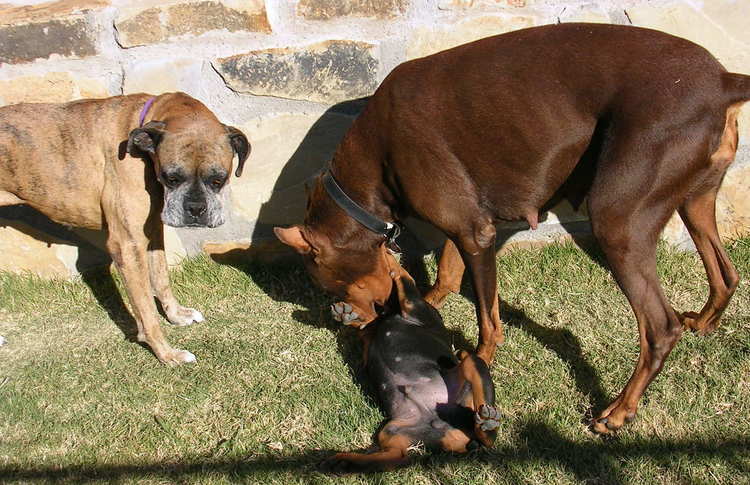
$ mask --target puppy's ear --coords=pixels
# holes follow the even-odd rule
[[[160,140],[165,132],[166,123],[159,121],[150,121],[142,127],[136,128],[130,132],[127,145],[127,152],[133,156],[137,156],[146,153],[153,155]]]
[[[224,126],[227,131],[230,143],[234,152],[238,155],[238,164],[235,173],[235,177],[240,177],[243,171],[245,162],[251,151],[251,147],[245,135],[238,129],[232,126],[224,125]]]
[[[312,247],[304,237],[300,225],[296,225],[288,228],[274,227],[274,233],[281,242],[290,246],[300,254],[307,254],[311,252]]]
[[[398,298],[402,316],[408,318],[415,307],[415,301],[421,298],[415,282],[408,272],[401,267],[397,262],[395,268],[391,264],[390,275],[397,289]]]

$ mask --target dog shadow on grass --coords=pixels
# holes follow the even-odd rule
[[[514,425],[509,442],[465,455],[441,453],[412,455],[412,465],[429,476],[432,482],[450,484],[466,474],[461,469],[461,463],[486,476],[486,467],[499,474],[509,483],[534,483],[534,472],[540,477],[566,475],[580,483],[624,485],[638,480],[644,461],[680,483],[697,485],[704,483],[686,464],[713,463],[726,473],[748,477],[750,469],[746,456],[750,445],[750,437],[739,435],[733,438],[717,439],[691,439],[667,442],[656,437],[629,442],[569,439],[548,424],[542,416],[530,416],[525,420]],[[9,481],[52,481],[84,483],[105,480],[111,482],[149,480],[188,483],[224,478],[233,481],[262,481],[271,478],[289,478],[288,474],[314,482],[322,478],[319,463],[336,450],[311,450],[293,454],[274,453],[262,455],[221,456],[203,455],[187,456],[180,462],[142,462],[138,464],[119,464],[105,465],[91,464],[32,466],[24,467],[11,464],[0,465],[0,477]]]

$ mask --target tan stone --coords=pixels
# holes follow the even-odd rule
[[[3,256],[0,260],[0,271],[7,271],[19,273],[27,272],[46,277],[69,277],[72,273],[58,257],[58,249],[61,244],[44,242],[26,234],[26,228],[22,231],[6,225],[8,221],[0,220],[0,252]]]
[[[738,237],[750,235],[750,162],[738,166],[730,167],[725,177],[717,198],[717,222],[720,234],[725,239],[733,239]]]
[[[85,98],[102,98],[110,95],[103,80],[75,76],[68,72],[49,72],[42,76],[27,76],[6,80],[0,80],[0,104],[12,104],[24,102],[63,102]]]
[[[235,91],[252,94],[313,101],[324,103],[333,103],[372,94],[376,87],[376,73],[378,62],[373,51],[375,46],[366,43],[342,40],[332,40],[301,47],[268,49],[249,52],[215,60],[214,66],[221,74],[227,84]]]
[[[202,61],[191,58],[172,58],[137,62],[125,68],[123,84],[123,94],[129,94],[143,92],[154,94],[179,91],[191,91],[200,84]]]
[[[750,0],[713,0],[709,2],[703,2],[701,6],[684,3],[672,3],[665,5],[655,5],[642,3],[627,9],[628,16],[635,25],[657,29],[688,39],[706,48],[730,71],[750,74],[750,30],[747,26],[747,20],[750,16]],[[740,133],[746,137],[750,136],[750,110],[745,108],[740,118]]]
[[[481,10],[494,10],[512,8],[521,8],[533,5],[534,0],[440,0],[438,3],[438,8],[442,10],[466,10],[470,9]]]
[[[372,17],[384,19],[393,18],[404,13],[408,5],[408,0],[339,0],[335,1],[325,0],[301,0],[297,6],[297,14],[311,20],[325,20],[333,18],[350,16],[359,17]]]
[[[15,25],[34,22],[44,22],[74,14],[102,8],[108,6],[109,2],[105,0],[57,0],[59,1],[46,2],[33,5],[16,6],[9,4],[0,4],[0,25]]]
[[[479,39],[535,25],[536,19],[530,16],[485,16],[464,21],[452,26],[428,27],[423,27],[415,29],[412,34],[407,47],[407,58],[412,59],[425,56],[453,47]]]
[[[232,181],[231,203],[234,211],[248,220],[269,224],[287,224],[299,222],[303,219],[306,200],[305,183],[310,181],[330,159],[337,146],[353,119],[349,116],[334,113],[323,115],[281,114],[247,123],[239,128],[250,138],[253,148],[242,177]]]
[[[203,0],[166,4],[162,2],[144,2],[134,7],[122,9],[115,20],[119,43],[124,47],[130,47],[167,41],[172,38],[185,35],[199,35],[210,31],[221,30],[232,32],[245,31],[249,32],[270,33],[271,29],[267,16],[263,0],[248,0],[244,1],[232,0]]]
[[[597,6],[588,4],[579,6],[573,5],[567,6],[559,16],[560,21],[569,23],[574,22],[601,23],[611,23],[612,19],[607,12]]]
[[[204,243],[202,247],[203,251],[210,257],[217,262],[222,264],[245,263],[252,261],[264,264],[276,263],[280,261],[291,259],[296,257],[296,253],[288,246],[283,244],[277,240],[265,240],[267,241],[249,243],[236,241],[208,242]]]

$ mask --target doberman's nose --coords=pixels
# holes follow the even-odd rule
[[[188,212],[192,217],[197,218],[204,214],[206,212],[207,206],[205,202],[186,202],[186,208]]]

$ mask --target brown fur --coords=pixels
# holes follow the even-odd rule
[[[20,104],[0,108],[0,205],[27,204],[59,223],[77,227],[108,230],[107,247],[124,280],[138,327],[138,340],[148,344],[161,362],[178,364],[195,359],[189,352],[171,348],[160,330],[153,295],[159,299],[170,321],[181,326],[199,320],[194,310],[182,307],[172,294],[167,271],[161,215],[164,193],[159,176],[163,167],[178,165],[187,173],[200,177],[211,170],[231,171],[234,154],[228,135],[230,128],[224,125],[200,102],[182,93],[171,93],[157,96],[145,119],[146,124],[155,120],[165,130],[153,156],[133,157],[126,149],[131,132],[138,127],[139,115],[150,95],[140,94],[58,104]]]
[[[716,193],[736,150],[736,107],[750,98],[750,76],[728,73],[705,49],[683,39],[649,29],[599,24],[563,24],[526,29],[485,39],[399,65],[379,87],[338,148],[330,169],[347,194],[370,212],[389,222],[411,215],[428,221],[448,235],[436,285],[426,298],[436,305],[459,287],[464,268],[468,268],[475,291],[480,334],[478,355],[490,362],[503,336],[497,297],[493,222],[525,219],[533,226],[539,213],[566,198],[576,207],[586,198],[592,226],[617,281],[631,303],[639,328],[641,352],[633,375],[618,398],[599,415],[594,428],[602,433],[617,429],[634,416],[639,399],[681,335],[683,325],[704,332],[714,329],[739,280],[719,240],[714,214]],[[311,193],[304,225],[286,229],[280,239],[290,243],[294,231],[305,233],[308,254],[325,251],[327,272],[340,280],[340,288],[362,278],[363,268],[375,268],[383,238],[370,232],[337,208],[318,186]],[[703,259],[711,288],[710,298],[700,313],[677,314],[666,300],[656,274],[655,253],[660,232],[675,209],[680,212]],[[388,274],[370,270],[370,276],[388,285]],[[346,300],[346,295],[334,290],[330,279],[318,278],[321,284]]]

